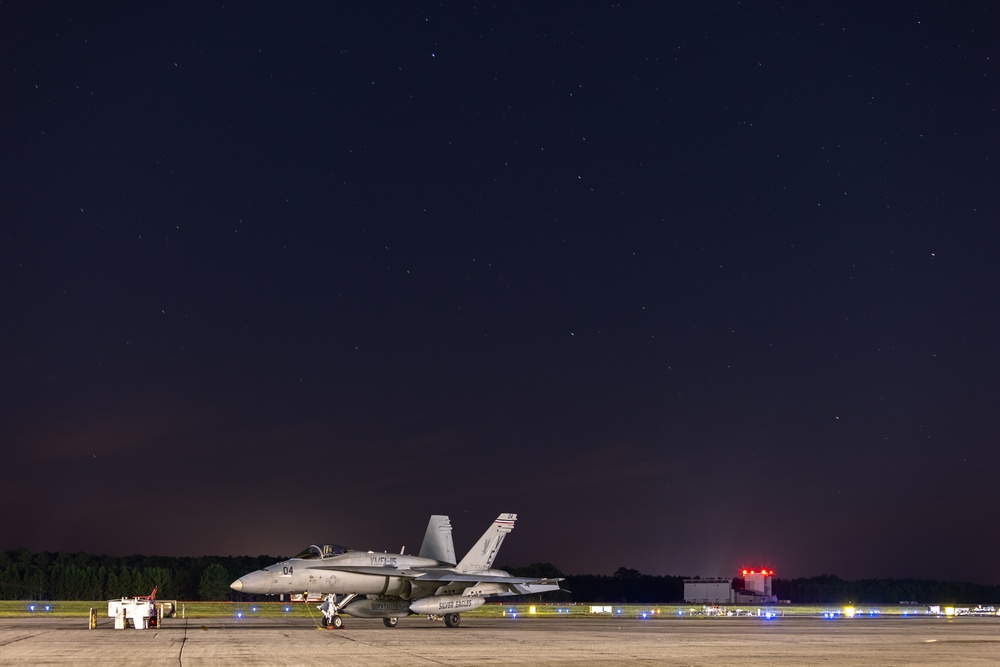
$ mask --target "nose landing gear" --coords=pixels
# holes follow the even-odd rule
[[[324,616],[324,617],[321,621],[322,627],[329,627],[335,629],[341,629],[343,626],[343,618],[339,615],[335,615],[328,619]]]
[[[343,608],[357,596],[357,594],[350,594],[345,596],[342,600],[338,601],[336,594],[328,594],[321,605],[317,608],[324,614],[320,624],[325,628],[331,627],[335,629],[341,629],[343,626],[343,620],[338,611]]]

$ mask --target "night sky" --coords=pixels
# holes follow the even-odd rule
[[[379,550],[418,549],[430,513],[451,515],[460,556],[501,511],[520,514],[498,563],[549,561],[570,574],[609,574],[622,565],[652,574],[731,576],[743,565],[768,565],[780,576],[913,577],[999,583],[1000,376],[1000,7],[994,2],[729,3],[226,3],[3,3],[0,7],[0,222],[0,392],[0,549],[167,555],[291,554],[316,541]]]

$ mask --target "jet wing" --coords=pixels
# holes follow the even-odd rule
[[[461,573],[437,570],[438,571],[426,571],[418,577],[419,581],[475,583],[496,583],[519,584],[555,584],[562,578],[538,578],[490,575],[478,575],[474,573]]]
[[[343,566],[314,566],[310,569],[347,572],[368,575],[409,578],[425,582],[496,583],[519,584],[557,584],[562,578],[540,578],[486,575],[480,575],[473,573],[460,573],[450,570],[427,570],[401,569],[388,566],[358,566],[347,565]]]
[[[342,566],[312,566],[310,569],[352,573],[369,575],[395,577],[412,578],[416,578],[421,576],[424,572],[407,569],[401,569],[389,566],[363,566],[346,565]]]

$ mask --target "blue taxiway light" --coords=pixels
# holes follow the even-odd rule
[[[291,610],[290,606],[286,606],[285,608],[284,606],[284,611],[287,613],[291,611]]]

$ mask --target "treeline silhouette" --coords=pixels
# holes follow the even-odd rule
[[[915,602],[921,604],[953,603],[960,604],[994,604],[1000,601],[1000,586],[969,583],[910,579],[879,579],[845,580],[831,575],[786,580],[776,578],[772,580],[772,593],[780,600],[787,600],[794,604],[897,604],[901,602]],[[683,581],[689,577],[648,575],[633,569],[619,568],[613,575],[564,575],[550,563],[538,563],[524,567],[504,567],[512,574],[519,576],[554,577],[566,576],[562,585],[570,593],[546,594],[543,599],[591,602],[649,603],[683,602]]]
[[[267,600],[273,597],[242,594],[229,589],[229,584],[238,577],[281,560],[281,556],[231,557],[209,556],[194,557],[128,556],[122,557],[81,553],[32,552],[23,550],[0,552],[0,600],[102,600],[147,594],[157,585],[159,598],[185,600]],[[773,593],[779,598],[797,604],[828,604],[857,603],[888,604],[909,601],[925,604],[947,603],[990,604],[1000,602],[1000,586],[908,579],[883,579],[843,580],[835,576],[826,575],[817,577],[772,581]],[[536,563],[526,566],[502,566],[513,575],[529,577],[565,577],[562,587],[568,590],[545,594],[541,600],[560,601],[630,603],[680,603],[683,599],[683,577],[650,575],[623,566],[611,575],[565,575],[552,563]]]
[[[23,549],[14,551],[0,552],[0,599],[35,600],[102,600],[149,594],[154,586],[158,586],[157,596],[162,599],[203,600],[248,599],[229,589],[229,584],[238,577],[280,560],[277,556],[237,557],[204,556],[200,557],[168,557],[135,555],[122,557],[82,553],[50,552],[33,553]]]
[[[966,582],[952,582],[911,579],[878,579],[844,580],[832,575],[814,577],[788,580],[774,579],[772,583],[772,592],[780,599],[786,599],[798,604],[847,603],[896,604],[904,601],[933,604],[946,602],[976,604],[991,604],[1000,601],[1000,585],[983,585]]]

